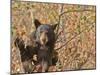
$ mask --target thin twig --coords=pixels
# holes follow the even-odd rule
[[[87,9],[85,10],[69,10],[64,12],[59,15],[58,24],[57,22],[58,26],[58,30],[55,32],[57,32],[56,35],[57,35],[58,32],[60,23],[61,17],[65,14],[73,12],[86,12],[84,11],[96,12],[93,10]],[[56,36],[56,40],[57,42],[58,37],[59,36]],[[61,11],[63,9],[63,5],[62,7]]]
[[[75,38],[82,33],[88,29],[87,28],[83,29],[79,34],[77,34],[69,40],[64,44],[58,48],[56,49],[54,50],[56,50],[60,49],[66,45]],[[94,26],[93,24],[91,28],[90,27],[88,31],[92,29]]]
[[[83,12],[87,11],[94,12],[96,11],[92,10],[86,9],[88,10],[70,10],[66,11],[59,15],[59,17],[60,17],[66,13],[77,12]]]

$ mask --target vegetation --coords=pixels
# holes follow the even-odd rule
[[[30,33],[35,30],[34,23],[33,24],[34,19],[38,19],[41,22],[45,24],[50,24],[52,25],[58,23],[58,26],[55,32],[57,36],[56,39],[57,39],[55,45],[55,51],[57,52],[58,60],[56,64],[56,66],[52,66],[49,71],[65,71],[70,70],[89,69],[95,69],[96,67],[96,10],[95,6],[82,5],[66,4],[45,3],[44,3],[34,2],[15,1],[13,0],[12,3],[12,15],[11,13],[12,20],[11,31],[12,35],[12,39],[11,60],[11,72],[14,73],[23,73],[22,63],[21,63],[19,50],[15,47],[14,42],[16,36],[22,37],[21,38],[26,41],[26,45],[29,38]]]

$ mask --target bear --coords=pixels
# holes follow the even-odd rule
[[[17,37],[15,41],[15,45],[17,45],[20,51],[21,59],[25,72],[25,73],[29,73],[33,72],[31,61],[34,61],[35,63],[36,67],[38,65],[40,65],[38,73],[39,72],[47,72],[49,67],[50,66],[54,63],[52,63],[53,61],[51,60],[55,59],[51,56],[53,56],[54,47],[55,43],[55,34],[54,30],[56,29],[57,25],[58,24],[53,25],[47,24],[43,24],[38,21],[40,20],[35,19],[34,22],[36,30],[31,33],[30,39],[33,40],[34,40],[35,44],[36,44],[34,48],[32,45],[27,45],[25,48],[24,40],[21,40],[21,39]],[[36,54],[37,56],[37,61],[35,61],[33,59],[33,55]],[[30,66],[31,64],[31,68]]]

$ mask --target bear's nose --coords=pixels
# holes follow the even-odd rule
[[[44,45],[48,42],[48,38],[46,32],[43,32],[40,37],[40,42],[43,46]]]

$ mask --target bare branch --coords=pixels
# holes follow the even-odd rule
[[[87,28],[83,29],[79,34],[77,34],[69,40],[64,44],[58,48],[56,49],[54,50],[56,50],[60,49],[66,45],[75,38],[82,33],[88,29],[89,28]],[[91,28],[90,27],[88,31],[90,31],[94,26],[93,24]],[[91,25],[90,24],[90,26],[91,26]]]
[[[96,12],[93,10],[86,9],[88,10],[69,10],[64,12],[59,15],[59,17],[60,17],[66,13],[77,12],[87,12],[85,11]]]
[[[85,11],[96,12],[93,10],[88,9],[84,10],[69,10],[64,12],[59,15],[58,23],[56,24],[58,24],[58,28],[56,32],[57,37],[56,35],[56,42],[57,40],[59,35],[57,35],[59,29],[61,17],[65,14],[73,12],[87,12]],[[62,13],[63,8],[63,4],[61,10]]]
[[[56,33],[57,34],[59,29],[60,23],[60,21],[61,17],[59,15],[58,21],[57,25],[58,23],[58,25]],[[63,5],[62,3],[61,8],[59,13],[60,15],[63,11]],[[56,40],[58,38],[56,35]]]

